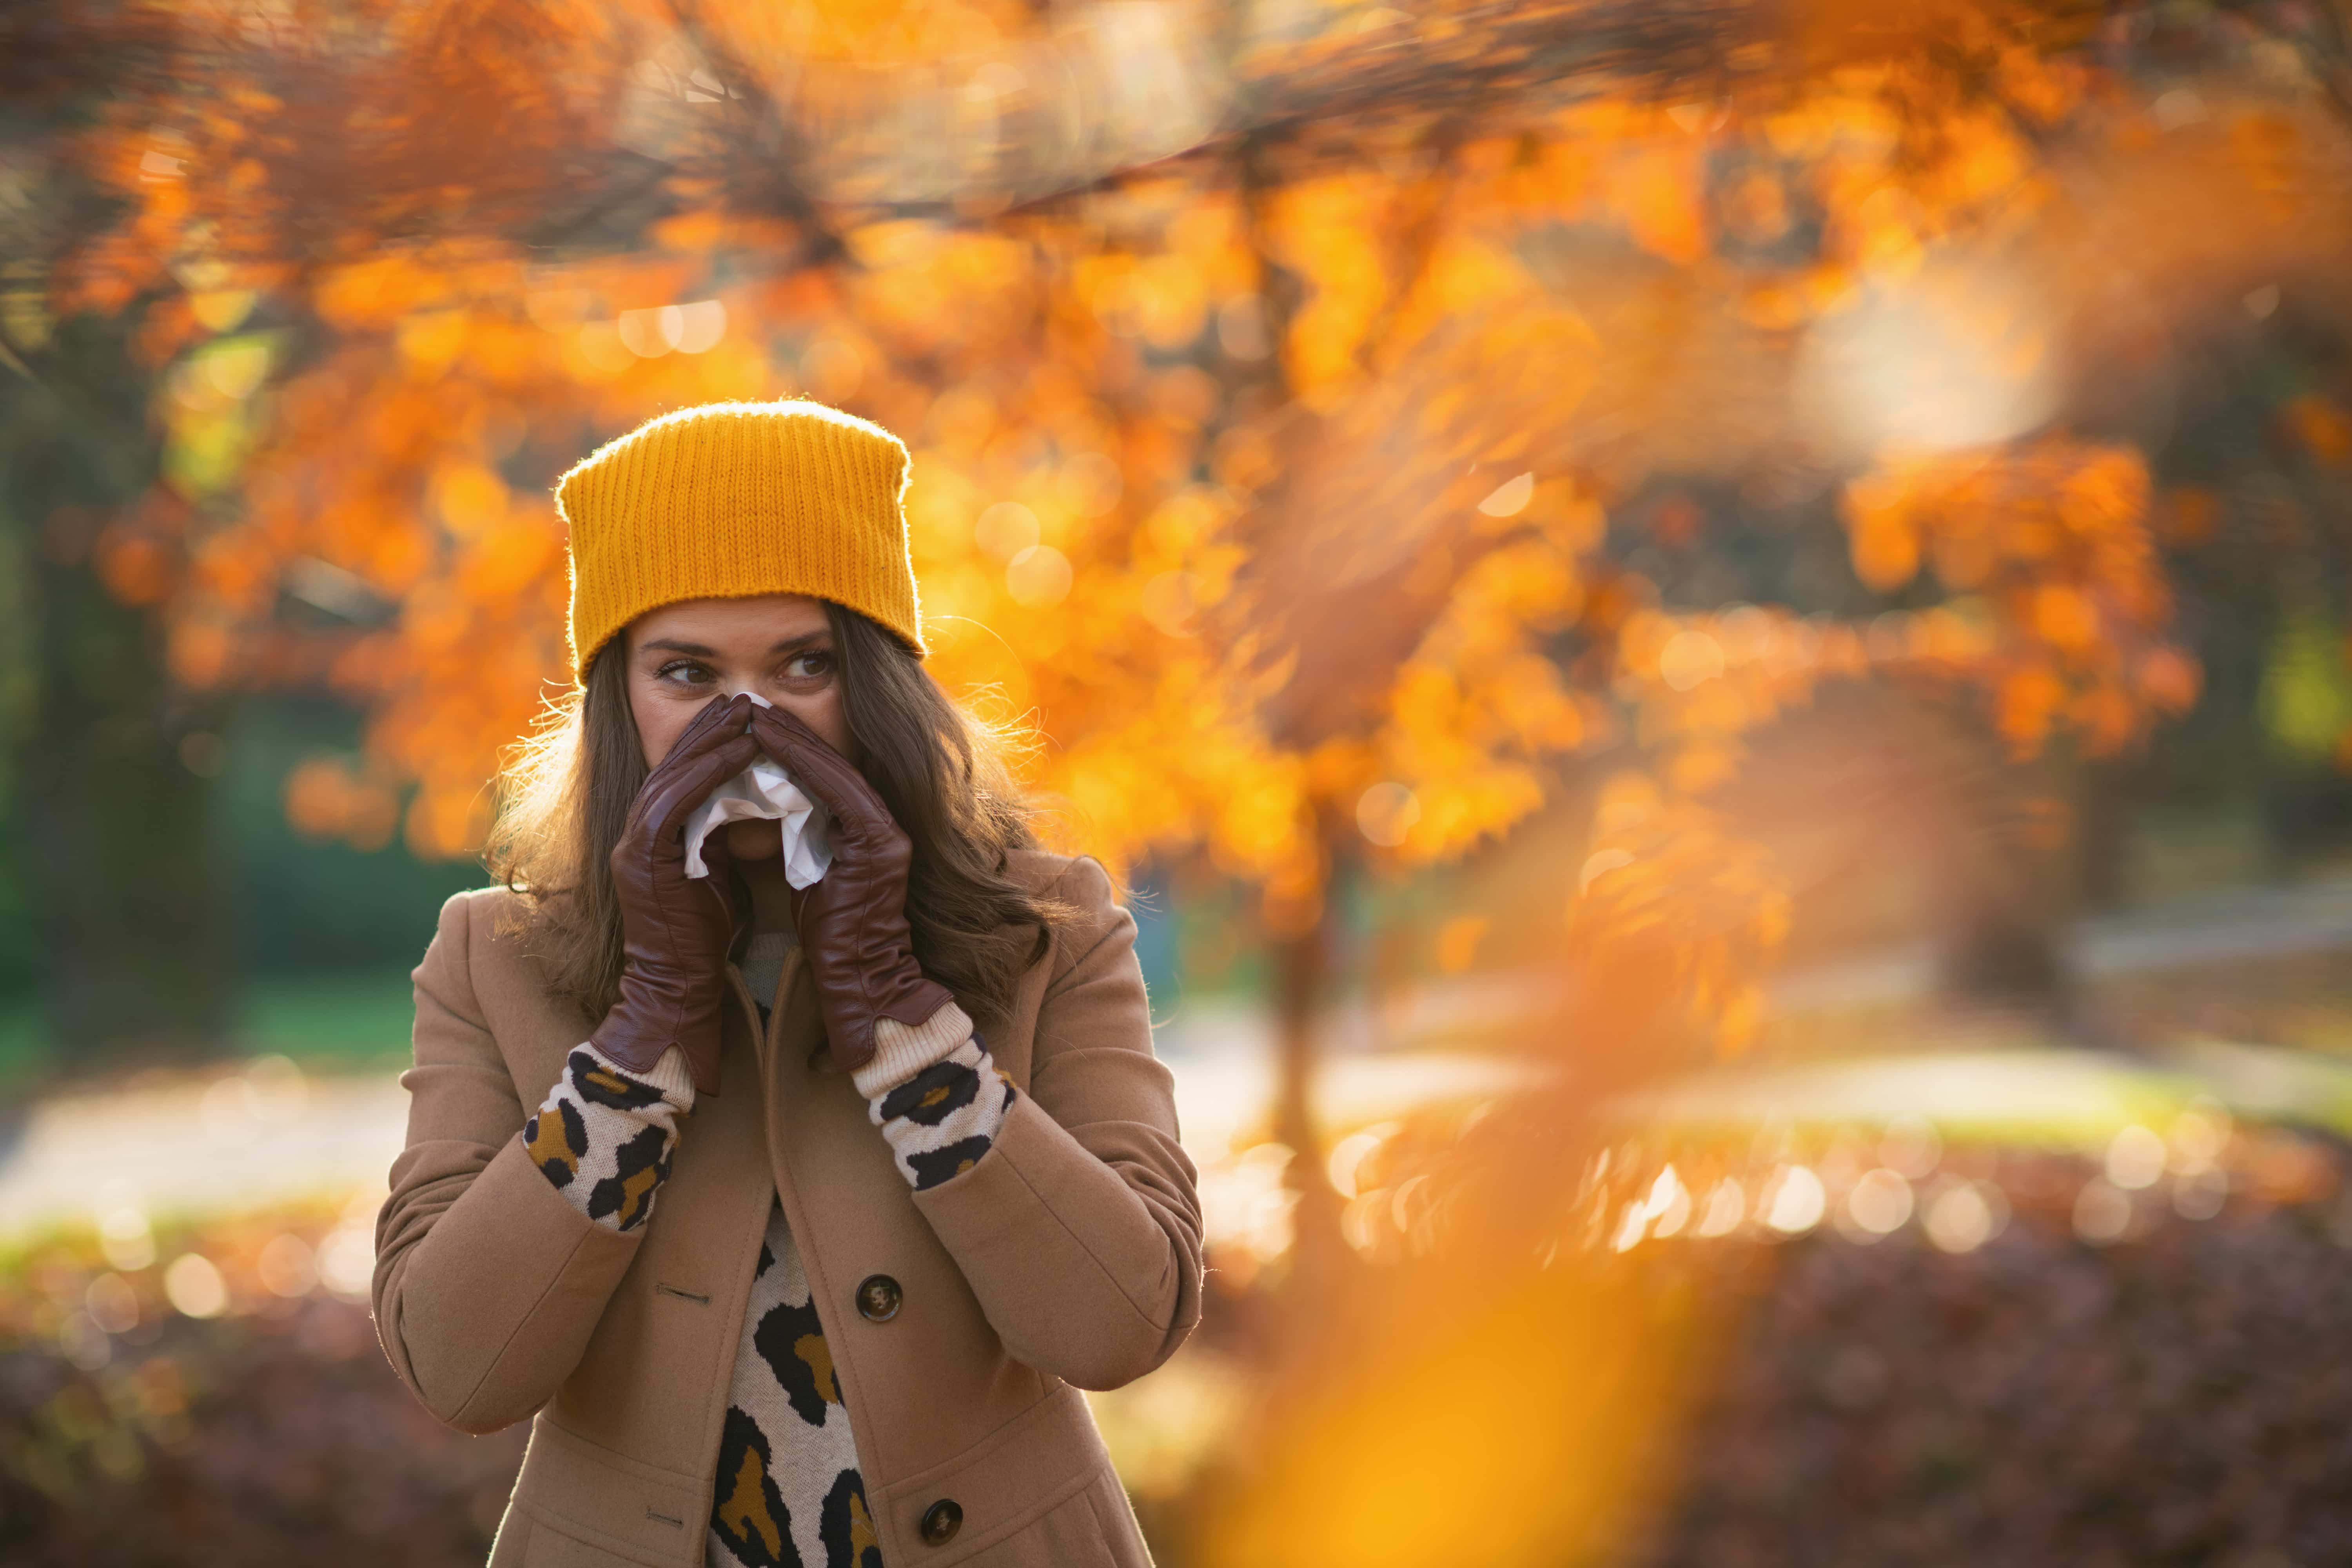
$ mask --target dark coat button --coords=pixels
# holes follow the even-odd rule
[[[957,1533],[962,1521],[963,1510],[954,1500],[943,1499],[933,1503],[924,1513],[920,1521],[919,1531],[925,1542],[935,1546],[945,1544]]]
[[[872,1322],[887,1322],[898,1314],[903,1300],[900,1285],[888,1275],[877,1274],[868,1277],[860,1283],[856,1293],[857,1309],[861,1316]]]

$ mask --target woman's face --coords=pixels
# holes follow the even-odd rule
[[[669,605],[643,615],[625,628],[630,704],[648,768],[657,765],[692,719],[711,699],[748,691],[792,713],[854,763],[835,645],[825,610],[820,600],[802,595],[772,595],[756,597],[700,599]]]

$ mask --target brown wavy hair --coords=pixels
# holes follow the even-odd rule
[[[1052,926],[1071,912],[1065,905],[1033,895],[1009,874],[1009,852],[1035,846],[1030,810],[1009,781],[1001,735],[977,722],[950,699],[907,646],[867,616],[826,600],[847,721],[861,771],[912,842],[907,910],[915,954],[927,974],[948,987],[968,1012],[1003,1015],[1021,973],[1045,953]],[[620,911],[608,860],[648,770],[628,700],[625,633],[595,656],[578,687],[519,748],[500,778],[500,807],[485,852],[485,864],[522,902],[521,929],[530,937],[556,992],[600,1017],[615,1001],[623,961]]]

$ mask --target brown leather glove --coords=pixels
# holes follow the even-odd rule
[[[617,1001],[590,1039],[614,1064],[641,1073],[654,1068],[669,1045],[680,1046],[698,1093],[718,1089],[721,1009],[726,989],[726,965],[737,922],[736,890],[721,833],[713,833],[702,847],[709,878],[690,879],[685,871],[684,823],[717,786],[751,763],[760,747],[746,731],[751,701],[740,694],[707,703],[640,787],[610,861],[621,914],[625,955]]]
[[[887,1016],[907,1026],[920,1025],[953,998],[948,990],[924,975],[913,953],[905,907],[912,844],[862,774],[801,721],[778,708],[760,708],[751,714],[751,731],[761,746],[832,815],[833,862],[821,880],[794,895],[795,921],[803,958],[817,991],[832,1060],[845,1071],[854,1071],[873,1058],[876,1020]]]

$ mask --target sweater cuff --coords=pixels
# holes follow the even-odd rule
[[[696,1099],[696,1088],[681,1047],[674,1045],[667,1047],[651,1070],[641,1071],[614,1064],[591,1041],[581,1047],[609,1070],[653,1089],[681,1113],[692,1110]]]
[[[921,1025],[907,1026],[887,1017],[876,1020],[876,1049],[872,1058],[851,1076],[858,1092],[867,1100],[876,1100],[919,1072],[943,1059],[972,1037],[973,1024],[957,1004],[950,1000]]]

